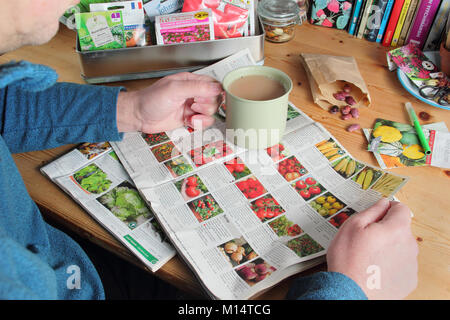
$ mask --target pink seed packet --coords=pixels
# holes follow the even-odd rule
[[[211,9],[204,9],[197,11],[157,16],[155,22],[157,42],[158,45],[202,41],[214,40],[214,31],[212,14]]]

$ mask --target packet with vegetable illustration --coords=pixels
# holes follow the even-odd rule
[[[118,1],[120,2],[108,3],[98,3],[90,4],[90,12],[94,12],[114,10],[121,10],[123,17],[124,30],[126,39],[126,47],[143,46],[148,44],[149,35],[147,38],[148,31],[145,24],[145,16],[142,3],[141,1]]]
[[[384,119],[376,119],[373,129],[363,129],[368,142],[368,150],[373,152],[382,168],[408,167],[419,166],[433,166],[445,168],[450,168],[450,161],[446,155],[449,152],[448,147],[450,140],[450,135],[444,123],[423,125],[423,131],[426,138],[432,151],[432,154],[426,155],[421,145],[415,128],[411,125]]]
[[[123,21],[123,13],[119,10],[115,10],[111,11],[91,12],[81,13],[77,13],[75,16],[79,43],[81,51],[88,51],[123,48],[127,46],[126,45]]]

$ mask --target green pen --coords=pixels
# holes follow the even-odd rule
[[[419,123],[419,121],[412,106],[410,102],[406,102],[405,105],[407,111],[410,118],[411,122],[414,127],[417,134],[420,142],[425,153],[425,155],[429,155],[431,154],[431,150],[429,146],[428,142],[425,137],[423,130]]]

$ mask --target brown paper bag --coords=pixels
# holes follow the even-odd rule
[[[333,94],[343,90],[344,85],[348,83],[352,89],[350,95],[355,99],[356,104],[351,107],[369,107],[371,102],[370,96],[366,85],[358,69],[355,59],[352,57],[347,57],[301,53],[302,61],[304,66],[309,80],[314,102],[324,109],[328,110],[331,105],[344,106],[349,104],[344,101],[340,101],[334,98]]]

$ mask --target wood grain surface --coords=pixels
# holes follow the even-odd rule
[[[376,166],[375,158],[366,150],[367,144],[361,131],[350,133],[344,129],[352,122],[340,120],[338,116],[330,114],[313,103],[309,85],[299,57],[300,53],[314,53],[344,56],[354,56],[371,95],[372,105],[360,111],[360,118],[356,121],[364,128],[372,127],[375,119],[379,117],[405,123],[410,123],[403,106],[404,102],[411,101],[417,113],[423,111],[432,115],[427,123],[443,121],[450,127],[450,112],[424,104],[407,93],[400,84],[395,73],[389,72],[386,67],[386,48],[378,44],[351,37],[345,32],[307,24],[297,27],[295,38],[284,44],[276,44],[265,42],[265,64],[285,71],[294,82],[294,88],[289,99],[315,120],[323,124],[354,157]],[[411,177],[410,181],[396,196],[410,207],[414,214],[412,229],[420,247],[419,260],[419,283],[417,289],[407,298],[414,299],[450,299],[450,170],[432,167],[398,168],[392,171]],[[93,219],[66,194],[41,174],[38,168],[71,149],[75,145],[67,145],[55,149],[17,154],[14,158],[31,196],[40,207],[45,217],[59,223],[104,248],[144,268],[143,264]],[[26,47],[0,56],[0,64],[13,60],[25,60],[53,67],[59,74],[59,81],[82,83],[78,58],[75,49],[75,32],[62,27],[54,39],[45,45],[33,47]],[[201,285],[185,263],[179,257],[175,257],[159,270],[155,275],[194,295],[201,296]],[[260,299],[283,299],[294,276],[256,297]],[[130,91],[151,85],[156,79],[149,79],[111,84],[126,86]],[[327,269],[322,265],[299,275]]]

